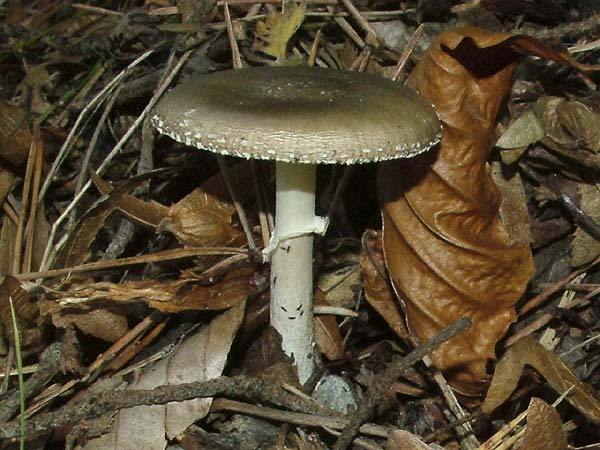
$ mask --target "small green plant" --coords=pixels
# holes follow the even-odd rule
[[[23,371],[22,356],[20,344],[20,334],[15,309],[13,304],[12,297],[9,296],[10,309],[13,326],[15,351],[16,357],[18,381],[19,386],[20,402],[20,444],[19,446],[20,450],[25,450],[25,422],[26,418],[25,413],[25,399],[24,384]]]

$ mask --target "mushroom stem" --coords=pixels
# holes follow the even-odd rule
[[[315,165],[277,162],[276,167],[276,221],[273,239],[274,245],[271,267],[271,300],[270,313],[271,325],[281,334],[283,351],[294,360],[297,368],[299,380],[302,384],[306,382],[314,371],[313,284],[313,232],[324,225],[323,218],[315,216],[315,189],[316,169]]]

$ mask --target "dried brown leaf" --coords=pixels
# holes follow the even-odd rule
[[[314,328],[315,336],[315,343],[328,360],[332,361],[343,358],[344,352],[344,347],[343,338],[341,334],[337,320],[334,315],[317,315],[315,318]],[[329,305],[322,291],[317,290],[315,294],[314,301],[314,305]]]
[[[104,224],[106,220],[120,205],[126,193],[138,185],[154,176],[158,171],[151,171],[139,176],[132,177],[113,188],[109,195],[105,195],[99,198],[82,216],[69,233],[68,238],[56,257],[53,266],[54,269],[74,266],[82,263],[88,255],[89,249],[97,234]]]
[[[509,348],[497,364],[487,395],[481,407],[482,411],[489,413],[506,401],[515,389],[521,377],[525,365],[531,366],[544,377],[557,393],[562,394],[568,390],[571,390],[565,399],[590,420],[596,424],[600,424],[600,404],[593,389],[578,379],[569,366],[556,354],[546,349],[530,335],[519,340]]]
[[[32,136],[28,126],[26,111],[23,108],[9,104],[0,100],[0,157],[6,161],[15,168],[19,168],[23,166],[27,160],[30,144],[31,146]]]
[[[59,313],[52,315],[52,323],[59,328],[67,328],[73,325],[84,333],[111,343],[115,342],[129,331],[127,319],[123,314],[106,308],[95,308],[81,313],[64,309]]]
[[[10,171],[0,166],[0,206],[4,203],[8,194],[12,188],[13,182],[15,178],[14,174]]]
[[[560,97],[545,96],[539,99],[531,110],[524,113],[511,124],[499,140],[497,146],[508,149],[525,146],[540,141],[555,152],[589,167],[596,168],[600,167],[600,130],[596,125],[600,119],[600,115],[582,102],[568,100]]]
[[[117,305],[135,302],[144,302],[150,307],[165,313],[174,313],[193,310],[199,311],[224,310],[243,302],[254,289],[254,268],[246,267],[229,272],[216,283],[204,287],[198,279],[182,278],[178,280],[163,282],[155,280],[147,280],[118,283],[105,282],[73,284],[67,289],[60,290],[55,299],[70,310],[81,308],[85,310],[92,308],[94,302],[113,302]]]
[[[531,229],[531,219],[529,215],[524,187],[520,176],[518,172],[511,175],[504,175],[500,162],[493,162],[491,168],[492,179],[502,192],[501,196],[502,200],[500,205],[499,212],[501,222],[508,235],[508,245],[525,244],[529,245],[533,240]]]
[[[198,188],[193,191],[169,209],[167,216],[159,224],[157,228],[159,232],[168,231],[174,234],[180,242],[186,245],[197,246],[213,246],[230,244],[239,236],[239,232],[230,224],[236,209],[230,204]]]
[[[140,199],[132,195],[124,194],[118,206],[119,211],[135,223],[151,228],[155,230],[158,225],[167,215],[169,209],[163,205],[152,200],[146,201]],[[91,178],[95,185],[102,194],[107,196],[113,191],[113,187],[106,181],[97,175],[92,174]]]
[[[386,447],[386,450],[432,450],[432,448],[416,436],[409,432],[404,430],[393,431],[388,439]]]
[[[128,389],[151,389],[158,386],[171,385],[212,379],[221,375],[234,338],[244,315],[245,304],[241,303],[214,319],[198,333],[183,341],[169,356],[142,373]],[[212,401],[210,397],[170,404],[153,406],[142,406],[121,410],[115,418],[113,428],[110,432],[86,446],[86,450],[96,449],[109,450],[125,449],[132,450],[164,450],[167,445],[167,439],[172,439],[183,432],[190,424],[208,415]]]
[[[5,215],[2,225],[2,228],[0,234],[0,276],[17,273],[13,270],[14,255],[14,247],[17,230],[17,225]]]
[[[21,345],[25,348],[40,344],[42,340],[42,335],[41,330],[37,321],[39,314],[37,303],[35,298],[22,288],[20,282],[15,278],[11,276],[5,276],[0,283],[0,317],[4,329],[10,342],[14,341],[13,324],[9,299],[12,299],[13,304],[17,319],[17,324],[21,338]]]
[[[381,316],[388,324],[393,331],[405,342],[410,342],[410,337],[403,318],[399,313],[397,304],[394,293],[387,278],[384,275],[385,265],[381,237],[380,235],[376,235],[371,239],[364,239],[373,231],[367,230],[363,236],[363,247],[361,253],[360,262],[363,275],[365,297],[367,301]]]
[[[566,450],[568,446],[561,418],[555,408],[538,398],[532,398],[527,411],[527,426],[525,434],[520,444],[517,448],[520,450]]]
[[[600,255],[600,242],[595,239],[585,232],[580,226],[575,231],[573,240],[570,245],[570,265],[573,267],[579,267],[592,262]],[[596,223],[600,222],[600,189],[596,185],[580,184],[578,189],[581,200],[580,205],[582,210],[590,216]]]
[[[486,361],[495,358],[495,345],[515,319],[514,305],[522,294],[534,270],[530,249],[523,245],[510,246],[498,213],[502,197],[491,177],[486,160],[494,139],[496,115],[510,86],[520,55],[510,48],[501,47],[508,35],[489,33],[480,29],[469,27],[442,33],[409,77],[409,83],[433,104],[444,126],[440,148],[419,158],[382,165],[379,178],[379,192],[384,222],[383,238],[386,263],[395,289],[403,302],[409,329],[422,342],[462,316],[468,316],[474,321],[470,329],[440,346],[432,355],[435,365],[446,374],[453,387],[466,394],[480,393],[486,378]]]

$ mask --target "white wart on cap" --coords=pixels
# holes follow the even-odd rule
[[[409,88],[382,77],[370,74],[309,67],[261,67],[218,72],[182,83],[165,96],[156,109],[152,121],[159,131],[182,143],[221,154],[249,158],[274,160],[287,162],[352,164],[387,160],[414,156],[427,150],[440,140],[440,124],[431,105]]]

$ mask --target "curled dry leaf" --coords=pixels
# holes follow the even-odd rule
[[[54,261],[53,268],[62,268],[71,267],[82,263],[88,255],[89,249],[97,234],[104,224],[107,218],[119,207],[125,196],[128,192],[141,183],[151,178],[162,171],[151,171],[139,176],[133,177],[121,183],[116,187],[112,189],[108,195],[104,195],[93,204],[82,216],[70,232],[66,241],[59,251]]]
[[[283,5],[285,9],[282,13],[268,14],[266,20],[257,22],[255,35],[256,40],[253,46],[256,50],[259,50],[278,59],[285,59],[286,49],[289,40],[298,29],[302,23],[304,19],[306,11],[306,2],[298,3],[289,2]]]
[[[600,165],[600,130],[596,125],[600,120],[600,115],[588,106],[580,102],[559,97],[546,96],[539,99],[531,110],[527,111],[513,121],[497,142],[497,146],[504,149],[511,149],[527,146],[536,142],[540,141],[548,148],[585,166],[597,169]]]
[[[600,404],[593,389],[585,383],[581,382],[563,360],[556,354],[546,349],[531,336],[526,336],[510,346],[497,365],[486,397],[481,407],[483,412],[489,413],[506,401],[518,385],[525,365],[531,366],[544,377],[557,393],[562,394],[569,390],[566,400],[590,420],[596,424],[600,424]]]
[[[52,309],[52,314],[61,314],[61,308],[66,308],[66,311],[80,310],[82,312],[94,307],[93,302],[113,303],[112,307],[133,302],[144,302],[150,307],[164,313],[174,313],[193,310],[202,311],[227,309],[244,301],[255,288],[254,281],[255,270],[250,267],[244,267],[227,273],[223,278],[216,283],[204,287],[198,279],[183,278],[172,281],[162,282],[155,280],[148,280],[118,283],[105,282],[73,284],[67,289],[61,290],[54,301],[59,301],[58,306]],[[53,296],[51,292],[47,295]]]
[[[403,318],[399,312],[396,303],[394,293],[385,274],[385,265],[381,237],[378,233],[368,229],[363,235],[360,261],[363,277],[365,296],[368,303],[377,311],[390,327],[401,339],[407,343],[411,341]]]
[[[167,231],[173,233],[182,244],[194,246],[214,246],[229,245],[242,239],[242,233],[231,225],[232,219],[235,209],[231,202],[221,198],[228,198],[221,175],[217,174],[206,181],[200,186],[171,207],[167,207],[154,201],[145,201],[128,194],[123,194],[118,204],[117,209],[128,218],[138,224],[149,228],[157,232]],[[241,183],[236,183],[236,194],[241,191],[245,194],[253,191],[246,189],[240,189],[240,184],[249,183],[247,174],[242,177],[242,170],[250,171],[249,165],[241,163],[230,168],[233,177]],[[109,195],[113,190],[111,184],[92,174],[92,179],[102,194]],[[245,200],[247,195],[241,195]]]
[[[0,318],[8,339],[12,343],[14,340],[13,323],[10,306],[10,300],[12,300],[17,319],[17,327],[19,331],[21,339],[21,346],[25,348],[40,344],[42,340],[42,331],[39,326],[38,321],[39,314],[38,310],[38,306],[35,300],[26,290],[22,288],[19,280],[12,276],[5,276],[0,283]]]
[[[533,272],[533,262],[529,247],[524,245],[511,246],[498,214],[501,201],[500,191],[492,180],[486,160],[495,138],[494,132],[497,113],[511,84],[511,76],[520,58],[519,54],[501,44],[507,40],[506,34],[491,34],[478,28],[464,28],[441,34],[411,74],[408,82],[433,104],[443,124],[442,140],[438,149],[420,157],[382,165],[379,176],[379,193],[384,222],[383,239],[386,263],[395,289],[403,302],[409,329],[422,342],[462,316],[469,316],[473,323],[470,329],[440,346],[432,355],[435,365],[446,374],[453,387],[466,394],[476,394],[482,390],[486,376],[486,362],[495,358],[495,345],[515,319],[514,305],[522,294]],[[469,51],[464,50],[465,41]]]
[[[519,450],[567,450],[568,446],[565,433],[562,426],[562,421],[556,409],[539,398],[532,398],[527,411],[527,426],[525,434],[520,444],[516,448]]]
[[[239,232],[231,224],[232,217],[235,212],[234,206],[198,188],[193,191],[177,203],[169,208],[168,215],[158,224],[157,232],[168,231],[174,234],[180,242],[186,245],[199,246],[229,245],[239,236]]]

